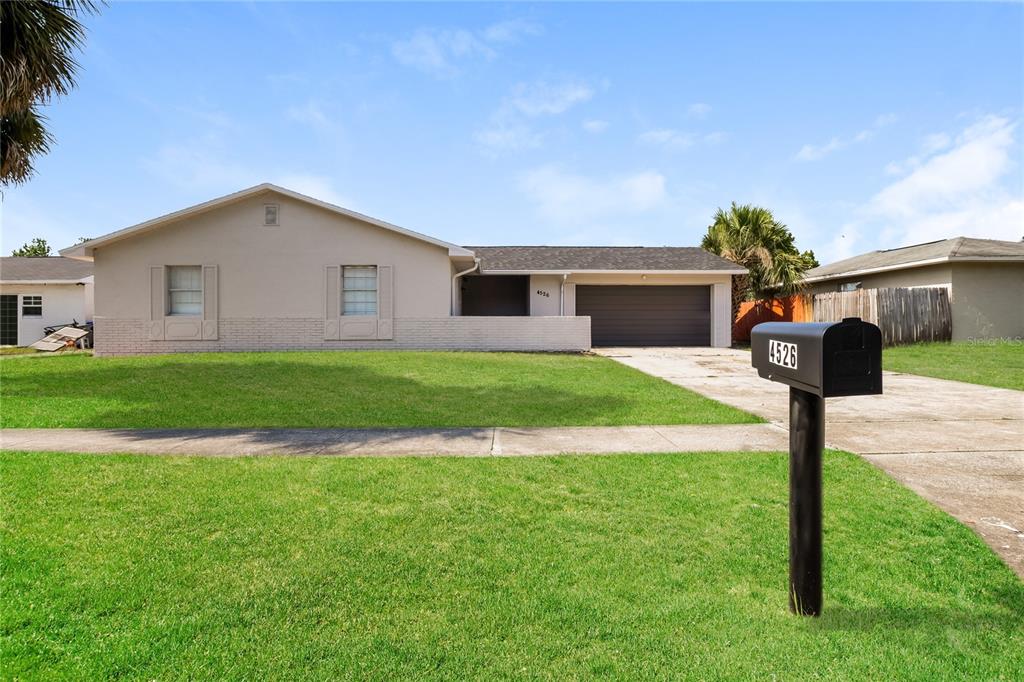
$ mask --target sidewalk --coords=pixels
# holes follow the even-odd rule
[[[594,427],[419,429],[119,429],[0,429],[0,449],[23,451],[60,451],[94,453],[181,454],[214,456],[279,455],[365,456],[436,455],[461,456],[520,456],[570,453],[587,454],[724,451],[784,451],[788,449],[788,435],[785,430],[770,424],[747,424],[743,425],[705,425]]]

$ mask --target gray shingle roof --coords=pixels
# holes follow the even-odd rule
[[[93,263],[62,257],[12,257],[0,257],[0,281],[8,282],[17,281],[76,281],[93,274]]]
[[[997,262],[1001,260],[1024,260],[1024,242],[1018,242],[959,237],[949,239],[887,250],[873,251],[812,269],[806,273],[806,278],[813,279],[833,277],[860,271],[881,268],[896,268],[901,265],[922,261],[946,258],[954,261],[958,259],[983,259]]]
[[[574,271],[597,270],[638,270],[647,271],[670,270],[718,271],[729,270],[745,272],[742,268],[718,256],[696,247],[579,247],[547,246],[466,246],[480,258],[482,271]]]

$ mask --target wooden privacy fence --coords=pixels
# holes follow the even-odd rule
[[[816,294],[813,298],[813,321],[838,321],[846,317],[858,317],[877,325],[882,333],[883,345],[889,346],[929,341],[950,341],[952,328],[950,304],[948,290],[942,287],[923,287],[919,288],[901,288],[867,289],[845,292],[835,292]]]
[[[757,324],[770,321],[781,321],[804,322],[812,320],[810,296],[795,295],[787,297],[765,300],[742,302],[733,325],[733,341],[745,343],[750,341],[750,330]]]

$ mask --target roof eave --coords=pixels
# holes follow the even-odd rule
[[[14,280],[0,280],[0,285],[41,285],[45,284],[50,285],[67,285],[86,284],[90,282],[86,281],[92,277],[91,275],[86,277],[78,279],[66,279],[60,280],[54,279]]]
[[[571,268],[555,269],[490,269],[482,266],[480,274],[545,274],[549,275],[574,274],[656,274],[679,275],[730,275],[747,274],[747,269],[702,270],[698,269],[658,269],[654,268],[644,269],[575,269]]]
[[[873,268],[864,268],[829,274],[804,278],[803,282],[812,283],[847,278],[906,269],[910,269],[945,263],[980,262],[1024,262],[1024,256],[976,256],[954,257],[944,256],[938,258],[928,259],[884,266],[880,266]]]

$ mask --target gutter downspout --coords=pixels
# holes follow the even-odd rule
[[[450,316],[455,316],[456,300],[456,287],[458,279],[478,269],[480,265],[480,258],[474,258],[474,265],[469,269],[456,273],[452,276],[452,280],[450,298]]]
[[[565,316],[564,307],[564,294],[565,286],[568,276],[568,274],[563,273],[562,278],[560,285],[560,301],[559,299],[560,307],[560,316]]]

